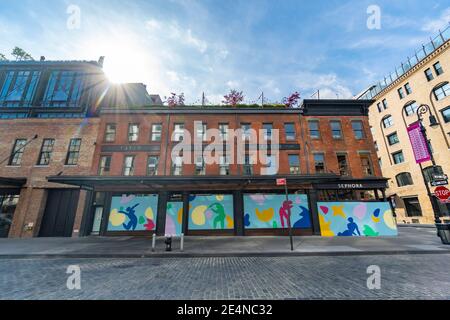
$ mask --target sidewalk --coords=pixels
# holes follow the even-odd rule
[[[290,252],[289,237],[185,237],[184,253],[179,250],[180,243],[179,239],[174,239],[172,252],[165,252],[164,238],[158,238],[155,252],[151,251],[152,238],[120,237],[52,238],[14,239],[0,239],[0,259],[11,258],[131,258],[158,257],[214,257],[237,256],[320,256],[343,255],[374,255],[397,254],[434,254],[439,253],[450,254],[450,246],[444,246],[436,235],[436,230],[431,228],[417,227],[399,228],[399,237],[358,238],[354,237],[343,237],[327,238],[314,236],[304,237],[294,237],[294,252]]]

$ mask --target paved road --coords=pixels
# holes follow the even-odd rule
[[[450,254],[423,255],[354,256],[312,257],[272,257],[181,258],[117,259],[0,259],[0,299],[203,299],[323,299],[382,298],[450,299]],[[81,290],[69,290],[66,286],[67,277],[66,270],[69,265],[79,265],[81,272]],[[368,265],[378,265],[381,269],[381,290],[368,290],[367,285],[367,269]]]

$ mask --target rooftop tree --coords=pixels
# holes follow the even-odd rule
[[[0,61],[7,61],[8,60],[4,54],[0,53]]]
[[[225,95],[224,98],[225,100],[221,103],[235,107],[244,100],[244,96],[242,91],[238,92],[237,90],[232,90],[228,93],[230,94]]]
[[[283,104],[288,108],[294,108],[298,106],[300,99],[300,93],[296,92],[293,92],[289,97],[285,97],[283,100]]]
[[[15,47],[11,53],[14,58],[15,56],[16,61],[30,61],[34,60],[31,55],[26,52],[22,49],[18,47]]]
[[[185,102],[184,92],[179,95],[178,95],[175,93],[171,93],[171,96],[168,98],[167,99],[168,106],[171,107],[184,106]]]

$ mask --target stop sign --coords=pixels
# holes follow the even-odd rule
[[[447,201],[450,197],[450,190],[445,187],[441,186],[436,188],[434,194],[435,192],[436,197],[437,197],[443,202]]]

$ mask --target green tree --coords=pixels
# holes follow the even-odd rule
[[[1,53],[0,54],[0,61],[7,61],[7,59],[5,55]]]
[[[25,61],[34,60],[31,55],[26,52],[22,49],[18,47],[15,47],[11,53],[14,58],[15,56],[16,61]]]

